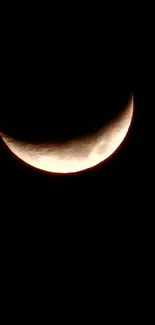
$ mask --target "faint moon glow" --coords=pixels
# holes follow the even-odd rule
[[[133,96],[131,96],[128,104],[120,114],[113,120],[107,125],[95,133],[90,136],[80,137],[82,138],[67,141],[62,144],[57,144],[53,143],[47,144],[31,144],[16,140],[9,136],[1,134],[2,139],[8,147],[15,155],[28,164],[39,169],[50,172],[57,173],[72,173],[84,170],[92,167],[100,163],[106,159],[114,153],[124,139],[127,133],[130,126],[133,114]]]

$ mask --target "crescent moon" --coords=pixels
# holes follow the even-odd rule
[[[132,120],[133,112],[133,96],[131,96],[127,105],[119,115],[107,125],[102,128],[95,133],[91,135],[68,141],[61,144],[52,143],[48,144],[33,144],[22,142],[2,133],[1,136],[4,142],[15,155],[29,165],[42,170],[54,173],[75,173],[95,166],[102,162],[112,155],[120,145],[124,139],[129,129]]]

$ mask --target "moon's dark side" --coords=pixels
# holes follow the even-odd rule
[[[13,137],[19,139],[29,142],[34,142],[63,141],[94,132],[102,127],[123,109],[131,94],[131,90],[122,78],[121,82],[118,81],[118,75],[112,73],[108,78],[107,74],[97,79],[98,74],[82,72],[74,71],[73,75],[69,72],[65,74],[61,73],[47,82],[40,77],[36,80],[33,76],[25,79],[25,82],[15,81],[10,81],[9,92],[6,96],[3,109],[0,118],[0,131]]]

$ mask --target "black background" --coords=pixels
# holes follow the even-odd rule
[[[6,147],[1,140],[0,145],[0,170],[1,192],[1,228],[2,234],[1,253],[4,291],[3,302],[6,309],[4,319],[145,319],[144,312],[140,300],[145,304],[145,290],[150,286],[148,274],[143,270],[152,269],[152,259],[150,251],[153,246],[153,237],[149,235],[153,223],[146,196],[149,169],[145,143],[147,130],[146,113],[147,71],[142,50],[144,43],[142,30],[136,34],[132,24],[127,27],[128,17],[124,15],[119,27],[115,30],[116,24],[104,23],[99,20],[98,25],[90,19],[91,23],[75,23],[66,21],[56,25],[50,21],[47,25],[38,24],[28,29],[28,22],[20,29],[21,23],[13,22],[13,28],[4,26],[5,34],[3,53],[3,70],[1,96],[0,130],[17,138],[34,141],[62,141],[94,131],[112,119],[124,106],[132,92],[134,96],[134,115],[129,132],[124,142],[113,156],[99,166],[77,174],[64,175],[50,174],[40,171],[28,166],[15,157]],[[152,316],[148,313],[146,319]]]

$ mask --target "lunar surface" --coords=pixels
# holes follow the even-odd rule
[[[72,173],[81,171],[97,165],[113,154],[123,141],[127,133],[131,123],[133,114],[133,96],[131,96],[129,102],[119,115],[108,124],[90,136],[82,137],[67,141],[62,144],[51,143],[45,144],[37,144],[26,143],[15,139],[7,135],[0,133],[3,140],[8,147],[15,155],[26,163],[36,168],[46,171],[56,173]]]

